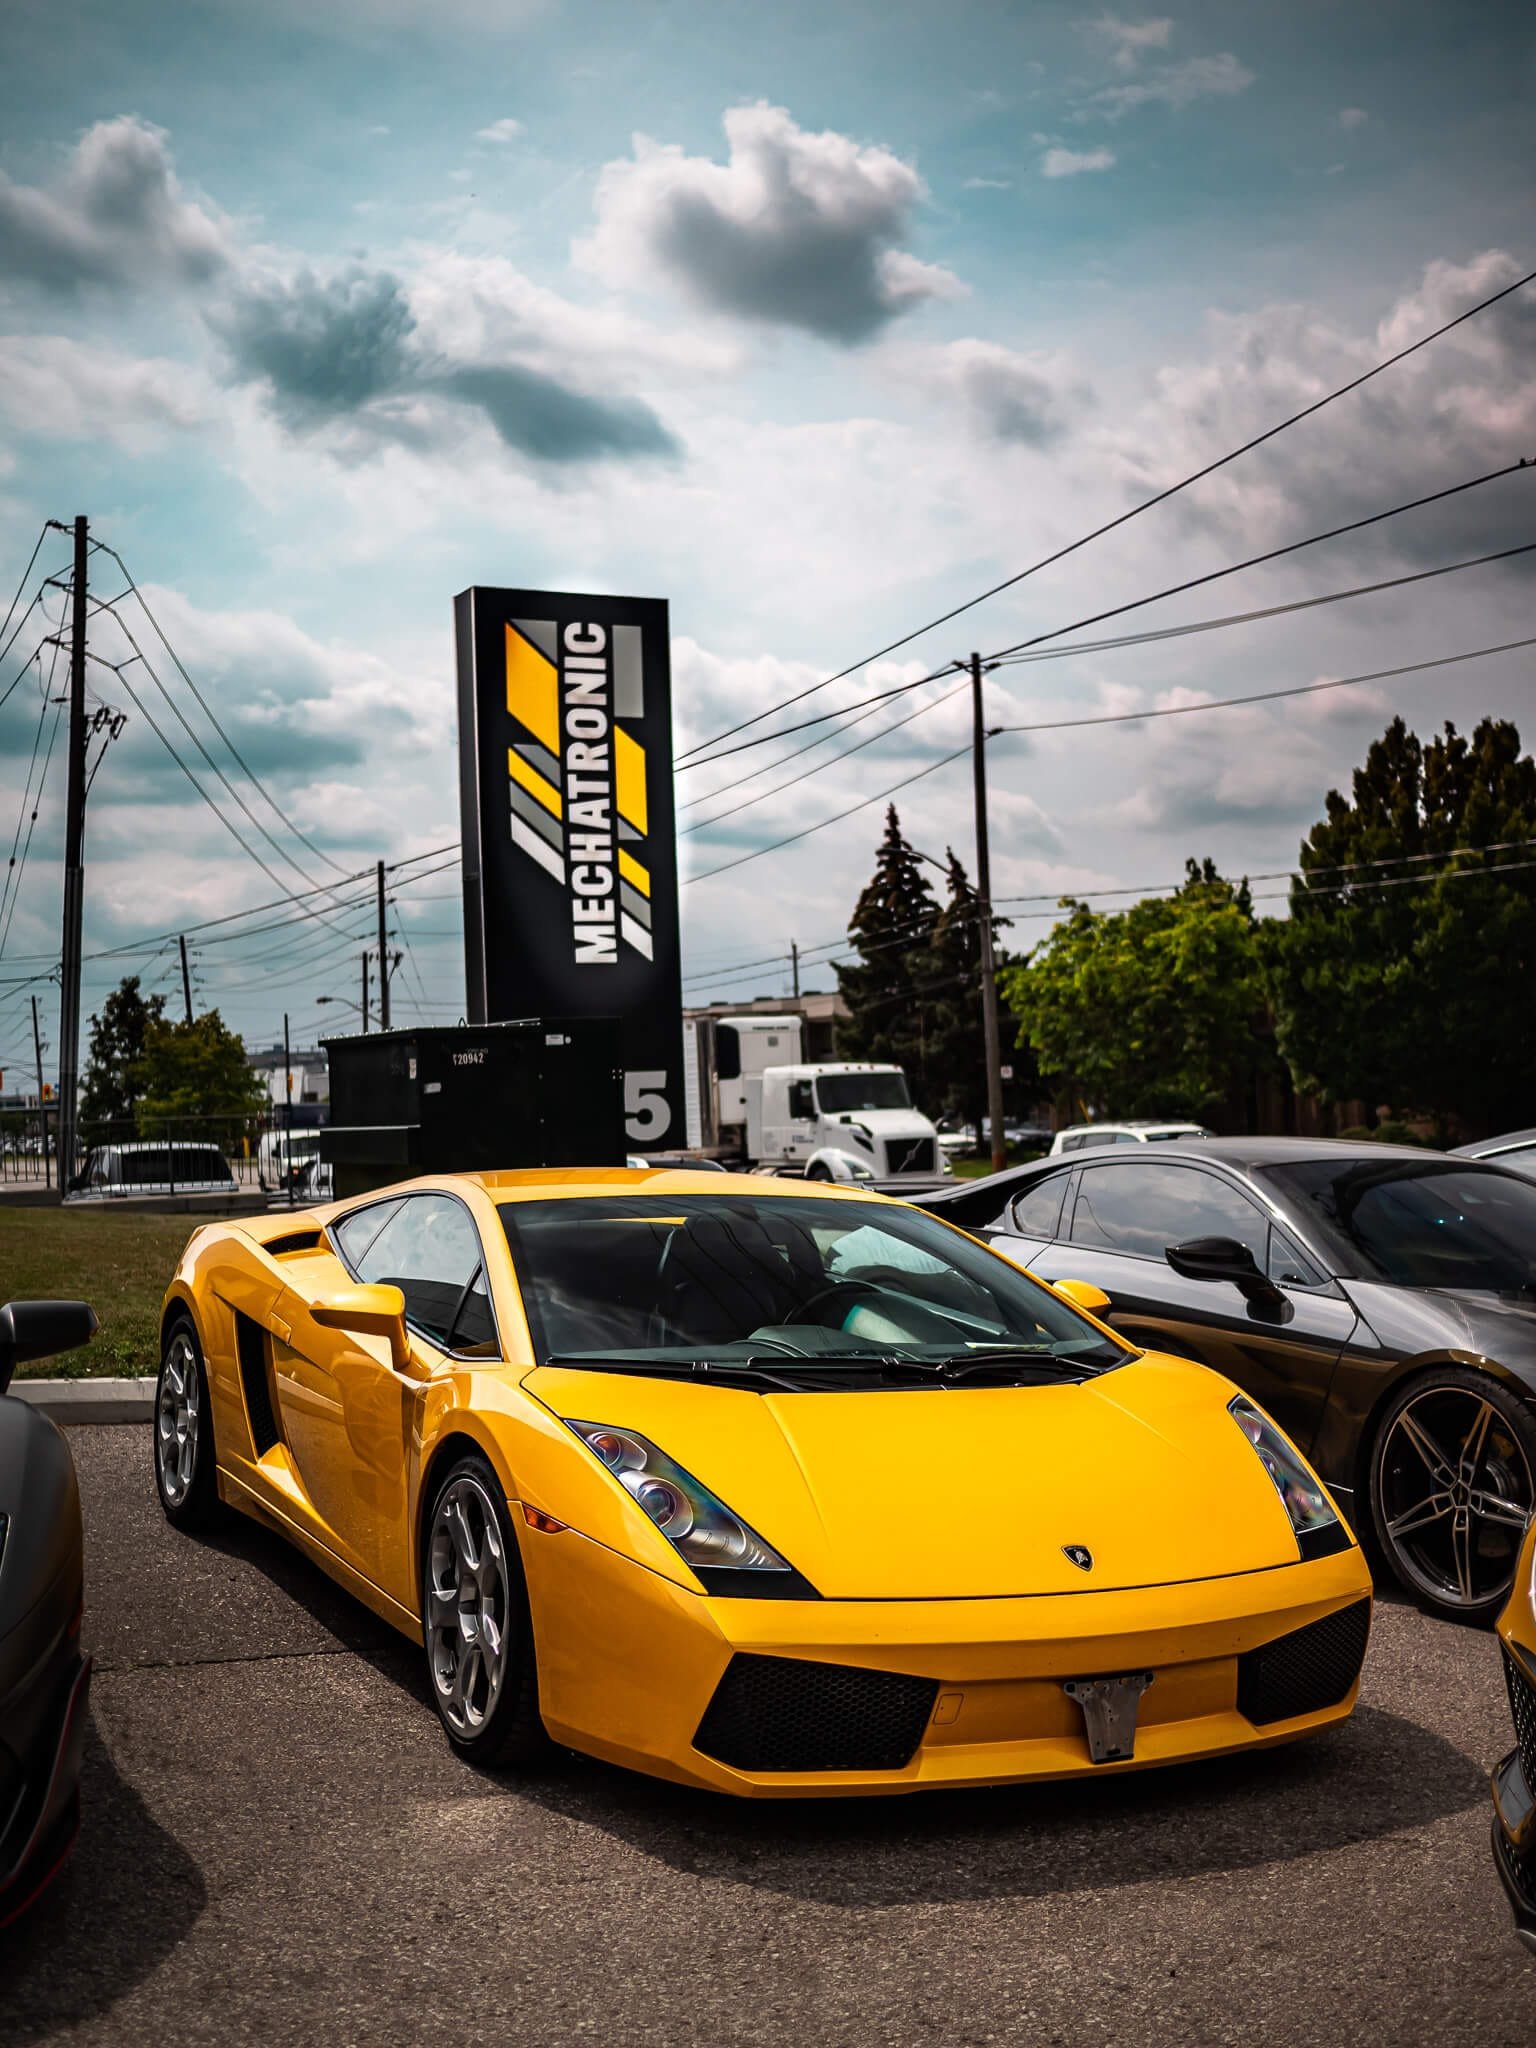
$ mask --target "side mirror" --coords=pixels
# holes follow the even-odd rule
[[[14,1365],[74,1350],[88,1342],[100,1325],[94,1311],[83,1301],[15,1301],[0,1307],[0,1393],[9,1385]]]
[[[1052,1283],[1053,1290],[1079,1308],[1093,1315],[1101,1317],[1111,1307],[1111,1298],[1104,1290],[1089,1282],[1072,1279],[1063,1279]]]
[[[398,1286],[378,1284],[357,1284],[307,1305],[312,1320],[324,1327],[386,1338],[394,1369],[414,1378],[421,1376],[414,1370],[405,1323],[404,1293]]]
[[[1193,1280],[1235,1283],[1249,1302],[1272,1301],[1280,1298],[1279,1291],[1261,1270],[1248,1246],[1231,1238],[1210,1237],[1189,1240],[1166,1248],[1165,1257],[1173,1271]]]

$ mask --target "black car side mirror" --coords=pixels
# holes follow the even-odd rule
[[[0,1307],[0,1394],[8,1387],[15,1364],[70,1351],[87,1343],[99,1327],[97,1316],[87,1303],[75,1301],[15,1301]]]
[[[1260,1269],[1250,1248],[1236,1239],[1208,1237],[1188,1240],[1165,1249],[1165,1258],[1172,1269],[1184,1277],[1201,1281],[1223,1281],[1235,1284],[1249,1302],[1272,1302],[1281,1298],[1279,1290]]]

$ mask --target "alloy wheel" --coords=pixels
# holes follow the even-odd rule
[[[156,1402],[156,1452],[163,1494],[170,1507],[180,1507],[187,1497],[195,1475],[198,1444],[200,1401],[197,1362],[192,1343],[184,1330],[176,1331],[162,1360]]]
[[[1484,1608],[1507,1590],[1536,1497],[1530,1461],[1498,1405],[1468,1386],[1428,1386],[1413,1396],[1395,1416],[1378,1449],[1377,1478],[1382,1528],[1403,1579],[1444,1608]]]
[[[503,1685],[510,1649],[510,1585],[499,1523],[487,1490],[473,1477],[462,1473],[445,1488],[434,1509],[428,1548],[426,1596],[426,1634],[429,1664],[442,1715],[455,1734],[470,1739],[482,1732],[495,1709]]]

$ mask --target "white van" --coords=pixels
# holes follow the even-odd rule
[[[201,1142],[149,1140],[106,1145],[89,1150],[83,1169],[69,1180],[71,1196],[100,1199],[144,1195],[238,1193],[238,1185],[232,1169],[216,1145]]]

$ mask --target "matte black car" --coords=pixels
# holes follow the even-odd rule
[[[1230,1138],[1057,1157],[919,1200],[929,1210],[986,1238],[1047,1281],[1079,1280],[1105,1293],[1104,1318],[1134,1343],[1192,1357],[1224,1373],[1267,1408],[1302,1448],[1406,1589],[1425,1606],[1447,1617],[1486,1623],[1503,1607],[1536,1493],[1536,1183],[1479,1161],[1405,1147],[1275,1138]]]
[[[67,1351],[87,1341],[97,1326],[94,1314],[83,1302],[13,1302],[0,1309],[0,1927],[16,1917],[57,1872],[75,1836],[91,1662],[79,1646],[83,1593],[83,1542],[79,1494],[71,1455],[61,1430],[35,1409],[6,1393],[15,1363]]]

